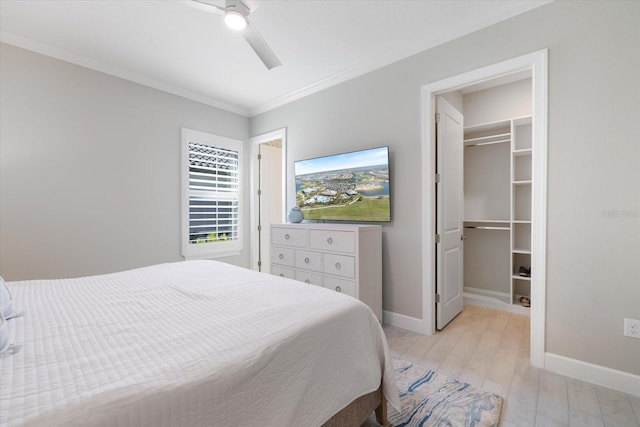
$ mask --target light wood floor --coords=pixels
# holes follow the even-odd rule
[[[567,426],[601,426],[640,427],[640,398],[616,391],[532,367],[529,363],[530,319],[526,316],[472,305],[468,305],[444,330],[432,336],[426,336],[391,326],[384,327],[392,354],[437,372],[495,393],[505,398],[500,426],[536,426],[544,427]]]

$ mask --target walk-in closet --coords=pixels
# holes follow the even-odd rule
[[[536,304],[531,299],[531,266],[531,241],[532,159],[534,154],[532,148],[532,95],[530,75],[511,76],[512,81],[498,80],[469,87],[447,96],[464,115],[463,179],[464,183],[463,279],[465,303],[472,303],[524,313],[528,313],[530,304]]]

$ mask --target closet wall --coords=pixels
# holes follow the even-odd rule
[[[531,264],[530,238],[531,230],[531,78],[521,80],[485,89],[467,89],[462,97],[465,133],[464,164],[464,228],[464,276],[465,298],[468,302],[502,305],[509,309],[522,306],[520,300],[522,296],[530,297],[530,279],[525,271],[521,277],[520,267],[528,268]]]

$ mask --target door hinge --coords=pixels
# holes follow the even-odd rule
[[[441,239],[440,234],[436,234],[435,237],[435,241],[436,243],[440,243],[441,241]]]
[[[435,116],[435,122],[438,123],[439,123],[441,117],[440,113],[436,113]]]
[[[441,179],[441,177],[440,173],[436,173],[435,176],[435,181],[436,183],[440,183]]]
[[[258,160],[261,160],[262,157],[261,154],[258,154],[257,157]]]
[[[260,232],[262,228],[261,225],[258,225],[257,228],[258,231]]]
[[[257,191],[257,195],[260,196],[261,196],[261,189],[258,189]]]
[[[260,260],[257,262],[257,266],[260,267],[262,266],[262,262]]]
[[[440,294],[435,294],[435,301],[436,303],[440,303],[441,301]]]

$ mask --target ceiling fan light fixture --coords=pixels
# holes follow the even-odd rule
[[[237,31],[241,31],[245,29],[247,25],[247,20],[245,16],[239,12],[235,10],[227,10],[224,17],[225,23],[230,29]]]

